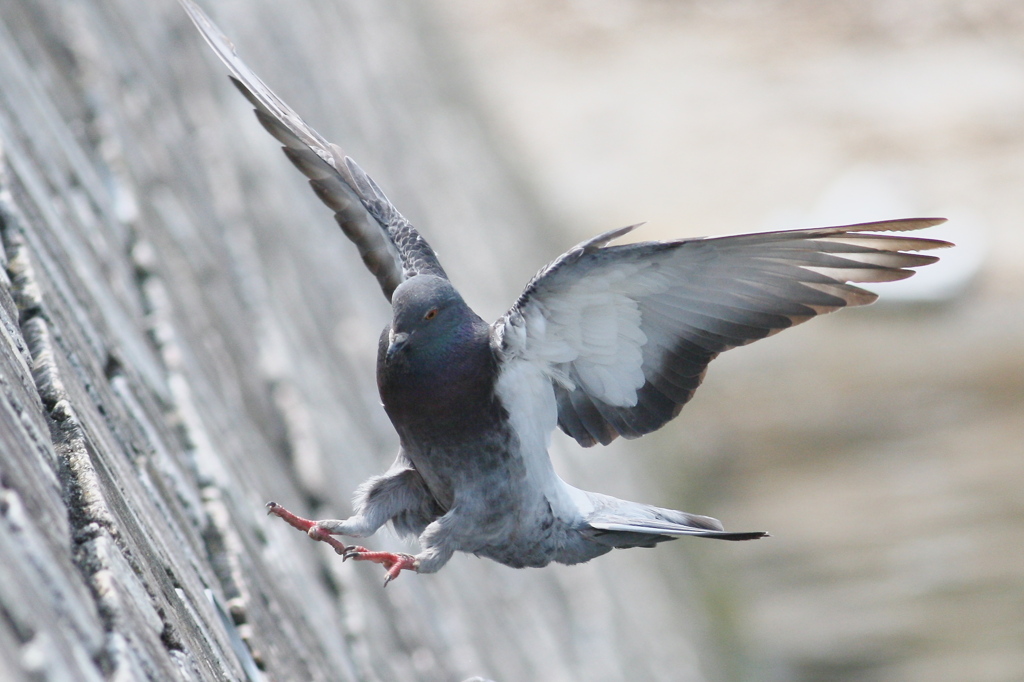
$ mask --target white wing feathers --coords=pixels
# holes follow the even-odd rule
[[[756,340],[839,307],[871,303],[877,296],[848,283],[900,280],[913,274],[912,268],[935,262],[936,257],[909,253],[947,246],[946,242],[887,234],[860,234],[915,230],[938,224],[943,219],[910,219],[847,226],[675,241],[605,246],[634,227],[615,230],[578,245],[539,272],[509,312],[495,323],[495,334],[505,362],[529,362],[542,369],[554,382],[560,427],[583,445],[609,442],[617,436],[636,437],[655,430],[677,415],[702,380],[707,364],[721,351]]]
[[[649,340],[642,329],[640,309],[624,280],[639,269],[632,263],[602,276],[585,278],[568,287],[557,296],[548,297],[523,311],[529,340],[524,349],[523,358],[555,368],[571,363],[573,374],[558,376],[563,386],[570,389],[576,386],[614,406],[632,406],[636,404],[637,391],[646,382],[642,369],[642,349]]]

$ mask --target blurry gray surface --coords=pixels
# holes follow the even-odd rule
[[[710,636],[685,576],[669,592],[648,552],[608,557],[599,565],[520,572],[461,556],[439,577],[407,576],[382,591],[378,567],[342,564],[332,552],[262,512],[269,497],[319,516],[345,512],[354,485],[387,465],[397,447],[373,387],[375,337],[388,318],[386,303],[331,219],[254,120],[176,4],[96,0],[72,5],[9,1],[0,5],[0,143],[3,147],[0,300],[0,606],[0,666],[8,679],[190,679],[455,680],[478,675],[497,680],[702,680],[716,662],[696,652]],[[264,77],[328,137],[342,140],[448,260],[454,281],[484,282],[463,291],[485,317],[494,318],[559,242],[540,233],[541,219],[498,159],[411,2],[323,4],[232,2],[208,7]]]
[[[652,463],[652,477],[730,523],[768,528],[774,537],[746,553],[714,557],[695,551],[703,592],[724,633],[739,631],[727,655],[734,679],[866,682],[1015,682],[1024,678],[1024,273],[1024,6],[1016,0],[736,0],[602,0],[590,2],[434,0],[448,12],[491,114],[539,176],[536,187],[576,234],[647,219],[642,236],[664,237],[826,224],[924,213],[946,215],[949,231],[934,234],[958,243],[937,265],[905,283],[928,290],[879,285],[882,301],[871,308],[843,313],[723,356],[676,424],[639,442],[632,461]],[[679,545],[659,550],[658,561],[693,548]],[[737,589],[731,570],[741,565],[745,588]]]

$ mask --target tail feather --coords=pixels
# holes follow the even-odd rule
[[[646,546],[683,536],[701,537],[732,541],[751,540],[769,536],[765,531],[740,532],[726,531],[720,521],[715,518],[626,501],[590,493],[590,499],[599,502],[585,520],[588,526],[595,531],[594,540],[617,547]]]
[[[597,530],[611,532],[618,532],[675,537],[692,536],[734,541],[751,540],[770,536],[767,532],[762,531],[742,532],[734,532],[722,530],[711,530],[686,526],[677,524],[649,522],[635,523],[589,522],[589,526]]]

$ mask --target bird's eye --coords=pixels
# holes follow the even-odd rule
[[[439,309],[435,308],[430,310],[425,314],[424,319],[427,320],[431,320],[436,317]]]

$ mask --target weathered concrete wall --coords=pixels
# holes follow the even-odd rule
[[[705,629],[655,575],[650,552],[617,555],[585,567],[519,571],[461,556],[438,576],[405,576],[383,591],[379,567],[348,564],[263,511],[268,498],[317,516],[344,516],[353,487],[388,463],[397,444],[375,395],[372,371],[376,337],[389,315],[385,301],[330,218],[258,125],[176,3],[109,0],[57,3],[8,0],[0,4],[0,237],[0,678],[17,680],[184,679],[456,680],[476,674],[500,680],[702,679],[713,664],[696,653]],[[539,232],[544,221],[501,162],[415,2],[281,3],[247,0],[208,7],[264,78],[328,137],[344,143],[434,243],[459,286],[485,317],[495,317],[560,241]],[[396,549],[397,541],[384,535],[366,544]]]

